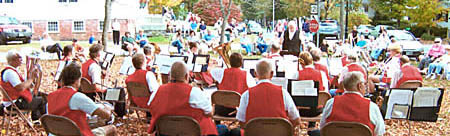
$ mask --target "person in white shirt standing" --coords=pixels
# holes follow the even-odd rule
[[[113,41],[114,45],[120,45],[120,24],[118,20],[117,19],[116,17],[113,21],[112,25],[113,37]]]

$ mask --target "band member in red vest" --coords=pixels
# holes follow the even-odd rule
[[[326,123],[334,121],[357,122],[367,125],[372,131],[374,135],[383,135],[385,131],[384,121],[378,106],[376,104],[365,98],[362,95],[366,93],[367,83],[364,79],[364,75],[362,73],[353,71],[355,72],[350,72],[345,75],[343,75],[344,77],[343,83],[345,90],[344,94],[340,96],[336,96],[328,101],[325,105],[320,123],[320,127],[324,127]]]
[[[184,62],[179,61],[172,64],[170,74],[170,83],[160,86],[158,90],[151,95],[149,102],[150,110],[152,117],[149,129],[149,133],[153,133],[155,130],[155,126],[158,119],[163,116],[186,116],[194,118],[198,122],[200,126],[202,135],[218,135],[215,125],[212,120],[212,106],[211,101],[207,97],[199,88],[189,85],[188,82],[189,77],[188,70]]]
[[[387,83],[391,83],[390,79],[391,80],[394,77],[396,72],[401,70],[400,59],[402,51],[402,49],[400,45],[396,44],[392,45],[391,44],[388,48],[389,52],[389,57],[383,63],[379,64],[380,70],[382,71],[380,75],[373,75],[369,76],[369,92],[373,92],[375,91],[375,87],[373,83],[378,83],[382,82]]]
[[[145,68],[146,60],[144,55],[140,53],[133,55],[132,60],[133,66],[134,66],[136,70],[133,74],[129,75],[125,81],[125,83],[133,82],[137,82],[143,84],[145,84],[148,88],[150,93],[152,93],[156,91],[159,87],[159,85],[153,72],[145,70]],[[149,108],[148,103],[149,97],[142,98],[138,97],[131,97],[132,101],[138,106],[144,108]]]
[[[113,135],[117,129],[112,125],[110,125],[97,128],[91,130],[87,120],[86,114],[92,115],[92,116],[96,115],[101,118],[109,120],[111,119],[111,110],[109,107],[102,105],[97,105],[89,98],[84,94],[77,91],[75,88],[79,88],[81,79],[81,68],[77,63],[72,63],[65,67],[62,72],[61,76],[64,87],[61,88],[49,94],[47,98],[48,100],[48,114],[62,116],[66,117],[73,121],[79,128],[83,136],[106,135]]]
[[[294,77],[299,80],[312,80],[316,82],[319,82],[319,89],[320,91],[324,91],[323,83],[322,82],[322,78],[320,70],[315,69],[313,59],[310,53],[308,52],[301,52],[299,56],[299,62],[301,65],[303,69],[298,72]]]
[[[84,63],[83,62],[81,70],[82,72],[82,77],[87,79],[88,80],[93,84],[94,84],[96,88],[96,92],[99,92],[102,93],[106,91],[101,89],[102,79],[103,78],[106,76],[106,72],[102,70],[99,64],[100,58],[100,52],[103,48],[102,45],[97,44],[93,44],[89,49],[89,53],[90,59]],[[87,93],[85,94],[94,100],[95,93]]]
[[[221,68],[211,70],[212,77],[213,77],[216,82],[217,80],[218,85],[217,86],[218,90],[228,90],[237,92],[242,95],[249,88],[255,86],[256,84],[255,80],[250,73],[250,72],[243,70],[240,68],[243,64],[243,60],[241,55],[238,53],[232,53],[229,58],[230,62],[231,68],[223,69],[219,69]],[[229,117],[233,117],[236,115],[232,113],[237,109],[233,108],[229,108],[221,106],[215,106],[215,114],[222,116]]]
[[[259,80],[257,85],[248,89],[249,90],[245,92],[242,95],[236,118],[240,121],[240,126],[244,126],[249,121],[254,118],[263,117],[280,117],[288,119],[295,126],[300,124],[300,116],[295,104],[292,98],[289,93],[280,86],[275,85],[270,82],[273,76],[272,65],[268,62],[262,59],[256,66],[256,76]],[[232,131],[233,135],[239,135],[239,133],[234,132],[235,130]]]
[[[272,44],[271,49],[270,55],[269,53],[267,57],[269,59],[283,58],[282,57],[280,54],[280,45],[276,44]]]
[[[203,81],[208,86],[213,85],[214,81],[212,75],[211,76],[210,72],[206,71],[207,72],[191,72],[191,74],[195,80],[199,81]],[[196,42],[190,42],[188,43],[189,47],[189,52],[187,52],[188,54],[187,53],[189,60],[188,58],[188,62],[192,62],[194,55],[196,55],[200,54],[198,47]]]
[[[393,78],[391,83],[390,88],[399,88],[401,84],[407,81],[414,80],[424,81],[423,80],[423,79],[418,68],[413,66],[411,66],[408,56],[402,56],[400,59],[401,66],[401,70],[396,72],[394,77]]]
[[[149,46],[145,46],[144,45],[143,52],[145,56],[146,62],[144,66],[145,66],[145,69],[150,71],[152,70],[152,66],[154,62],[154,58],[151,47]]]
[[[309,52],[311,52],[311,56],[312,56],[315,69],[319,70],[321,73],[321,75],[323,78],[326,77],[326,80],[322,79],[322,80],[325,90],[328,90],[328,86],[331,81],[329,80],[331,80],[328,73],[328,69],[327,66],[324,65],[319,63],[321,59],[322,51],[318,48],[314,48]]]
[[[64,47],[63,50],[63,56],[64,56],[61,61],[71,61],[75,59],[73,55],[73,47],[72,45],[68,45]]]
[[[0,115],[4,115],[4,108],[6,107],[11,110],[11,104],[15,103],[19,109],[32,109],[32,120],[38,120],[41,115],[45,114],[45,100],[40,96],[33,96],[32,93],[33,86],[33,81],[37,76],[37,70],[35,67],[31,68],[30,73],[27,78],[23,78],[23,76],[18,72],[21,71],[17,68],[22,65],[22,57],[15,51],[9,51],[6,57],[8,65],[1,72],[1,79],[0,86],[4,89],[11,99],[11,101],[5,96],[3,96],[2,104],[0,106]]]
[[[358,59],[356,52],[352,52],[348,54],[348,58],[349,64],[343,68],[343,69],[340,74],[338,81],[339,85],[339,89],[334,93],[338,94],[342,94],[344,92],[344,88],[343,88],[342,84],[341,84],[344,79],[344,77],[343,75],[347,74],[347,73],[355,71],[360,72],[364,75],[364,79],[367,80],[367,72],[361,65],[357,63]]]

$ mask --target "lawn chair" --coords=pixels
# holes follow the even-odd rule
[[[403,83],[398,87],[400,88],[417,88],[422,86],[422,81],[418,80],[410,80],[408,81],[407,81]]]
[[[69,136],[82,135],[80,130],[78,126],[71,120],[67,118],[62,116],[52,115],[46,114],[41,117],[40,120],[47,134],[51,134],[65,136]]]
[[[150,110],[146,108],[139,107],[131,100],[131,96],[136,97],[147,97],[149,98],[151,94],[150,93],[148,87],[144,84],[139,83],[135,82],[128,82],[126,85],[128,95],[127,102],[128,102],[127,106],[129,110],[128,114],[133,111],[136,111],[136,115],[137,113],[139,123],[142,123],[142,121],[138,112],[140,111],[149,112],[150,112]],[[128,117],[130,117],[129,114]]]
[[[327,92],[321,92],[323,91],[319,92],[318,101],[318,107],[324,107],[326,103],[330,98],[331,100],[331,95]],[[310,122],[319,122],[321,118],[322,115],[319,115],[315,117],[301,117],[302,122],[303,121]]]
[[[245,126],[245,136],[293,136],[294,134],[294,128],[293,126],[287,119],[283,118],[269,118],[266,117],[262,118],[255,118],[250,120]]]
[[[215,91],[211,96],[212,102],[212,104],[227,107],[234,108],[239,106],[240,102],[241,95],[238,93],[234,91],[222,90],[217,90],[219,91]],[[213,120],[219,120],[232,121],[236,121],[238,120],[234,117],[225,117],[217,115],[213,115]]]
[[[201,129],[198,122],[194,119],[190,117],[184,116],[162,116],[157,120],[156,125],[156,131],[157,135],[174,136],[200,136],[201,134]]]
[[[337,121],[339,122],[330,122],[325,125],[320,131],[320,135],[323,136],[372,136],[372,132],[369,127],[361,123],[353,122],[343,122]]]
[[[29,116],[31,115],[27,114],[28,118],[22,112],[31,113],[31,110],[20,110],[15,103],[11,103],[10,107],[11,105],[12,110],[7,110],[7,108],[4,108],[5,113],[3,116],[2,129],[3,129],[5,125],[5,121],[7,127],[5,133],[7,136],[10,126],[10,121],[12,117],[13,114],[18,114],[19,116],[27,125],[29,127],[36,133],[37,133],[36,129],[33,127],[33,123],[32,122],[29,118]],[[12,102],[12,100],[11,98],[4,89],[0,86],[0,91],[4,98],[5,96],[7,100]]]

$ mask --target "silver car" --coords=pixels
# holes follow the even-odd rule
[[[423,45],[419,41],[411,32],[403,30],[388,30],[386,31],[389,37],[394,36],[394,38],[398,44],[402,47],[402,53],[403,55],[407,55],[409,57],[418,58],[422,53],[423,55]]]

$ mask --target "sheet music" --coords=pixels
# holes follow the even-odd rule
[[[202,65],[194,65],[194,67],[192,71],[195,72],[201,72],[202,68]]]
[[[274,77],[273,77],[271,81],[272,81],[272,83],[276,85],[281,86],[285,89],[286,89],[286,85],[287,87],[286,82],[287,81],[286,78]]]
[[[407,119],[409,108],[409,106],[407,105],[400,105],[394,104],[393,107],[392,115],[391,116],[392,118],[401,119]]]
[[[441,93],[439,89],[437,88],[418,88],[414,94],[414,98],[413,107],[437,107],[439,98]]]
[[[298,74],[298,61],[285,61],[284,65],[285,67],[285,78],[291,79],[295,79],[295,75]]]
[[[330,58],[329,63],[329,70],[331,75],[335,76],[340,74],[343,68],[341,58]]]
[[[314,89],[314,81],[310,80],[306,80],[302,81],[292,81],[291,91],[291,95],[294,96],[316,96],[318,95],[316,89],[315,87]]]
[[[387,108],[386,112],[385,119],[391,119],[391,115],[393,110],[393,105],[396,104],[402,104],[411,105],[412,98],[413,94],[413,91],[409,90],[402,90],[392,89],[391,92],[390,96],[387,103]]]
[[[70,61],[59,61],[59,64],[56,71],[55,75],[54,80],[58,81],[61,73],[65,66],[66,66],[72,62]]]
[[[206,65],[207,63],[207,57],[201,57],[197,56],[195,62],[196,65]]]
[[[125,57],[123,62],[120,68],[119,73],[125,75],[129,75],[133,73],[135,71],[133,70],[134,68],[132,64],[132,59],[129,55],[128,57]],[[131,73],[129,72],[132,71]]]
[[[112,62],[114,55],[115,54],[107,53],[105,57],[105,60],[103,60],[109,63]]]
[[[118,101],[119,100],[120,90],[121,89],[107,89],[105,99],[106,100]]]
[[[284,63],[283,61],[277,61],[276,64],[276,66],[278,66],[276,71],[279,72],[285,72],[285,68]]]
[[[109,63],[108,61],[103,61],[102,66],[103,68],[107,68],[107,67]]]
[[[244,69],[250,70],[251,69],[256,69],[256,64],[257,64],[259,60],[245,60],[243,61],[244,65],[243,63]]]

